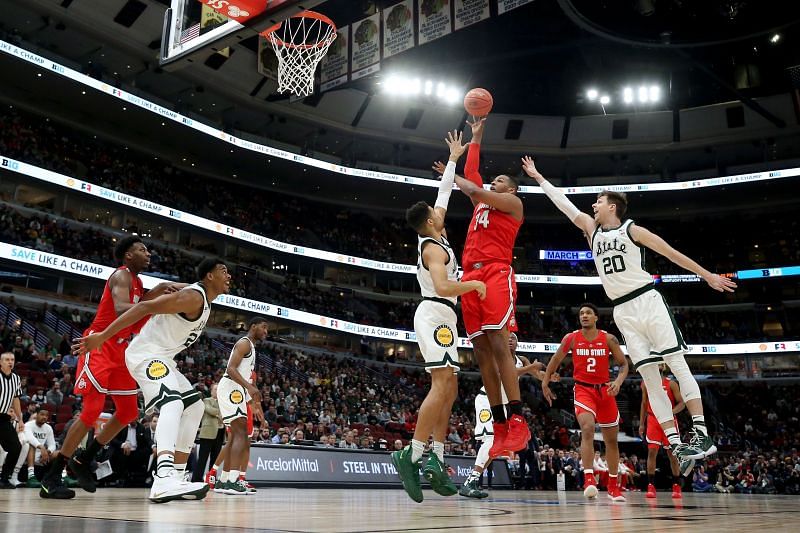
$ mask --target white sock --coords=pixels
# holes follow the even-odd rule
[[[669,429],[664,429],[665,436],[668,438],[670,445],[676,445],[681,444],[681,440],[679,435],[674,427]]]
[[[433,446],[433,452],[442,463],[444,463],[443,452],[444,454],[444,443],[442,442],[438,442],[434,441]]]
[[[416,440],[412,440],[411,444],[412,452],[411,458],[414,463],[418,462],[422,457],[424,452],[425,444],[421,441]]]
[[[187,464],[185,463],[181,464],[175,464],[175,469],[177,473],[178,474],[182,476],[185,473]]]
[[[28,468],[28,476],[29,478],[34,477],[35,473],[35,471],[34,467],[30,466]]]
[[[704,436],[708,436],[707,426],[705,422],[704,415],[693,415],[692,418],[693,424],[693,428]]]
[[[240,472],[237,470],[231,470],[229,473],[229,481],[234,483],[238,481]]]
[[[220,482],[227,482],[229,479],[229,472],[223,470],[222,474],[220,477]]]
[[[466,483],[472,482],[480,479],[482,475],[482,472],[473,469],[466,481]]]
[[[156,471],[155,475],[160,478],[170,477],[174,471],[174,455],[170,453],[166,453],[158,455],[156,465]]]
[[[213,470],[215,471],[219,469],[220,465],[216,464],[215,463],[212,467],[212,471]]]
[[[584,475],[590,474],[591,475],[595,474],[594,473],[593,469],[591,468],[587,469],[584,469],[583,471]]]

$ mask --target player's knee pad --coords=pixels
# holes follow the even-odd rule
[[[103,410],[105,403],[105,395],[95,391],[91,391],[83,395],[83,399],[81,407],[81,414],[79,418],[87,428],[92,428]]]
[[[201,422],[204,411],[203,403],[196,402],[184,408],[181,418],[177,441],[176,442],[176,451],[186,453],[190,452],[194,444],[196,435]]]
[[[126,425],[138,418],[139,413],[136,395],[121,395],[112,397],[116,408],[114,415],[121,424]]]
[[[692,374],[683,354],[677,354],[663,357],[679,384],[682,396],[685,401],[701,398],[700,388],[696,380]]]
[[[662,387],[662,379],[657,364],[649,364],[637,369],[646,386],[649,401],[656,418],[660,424],[666,422],[673,421],[674,417],[670,400],[667,394]]]

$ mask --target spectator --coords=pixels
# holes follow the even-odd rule
[[[352,449],[357,449],[358,447],[354,439],[354,435],[353,431],[347,431],[344,435],[344,439],[339,442],[339,448]]]
[[[699,466],[695,468],[693,478],[692,487],[694,492],[700,493],[711,492],[714,487],[709,483],[709,479],[707,475],[703,466]]]
[[[58,381],[54,381],[53,385],[46,395],[46,403],[54,405],[57,407],[62,404],[64,395],[61,391],[60,385]]]

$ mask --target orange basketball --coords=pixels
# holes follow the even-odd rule
[[[465,110],[471,115],[478,117],[483,117],[489,114],[493,105],[493,99],[491,94],[486,90],[482,88],[473,88],[465,94],[464,103]]]

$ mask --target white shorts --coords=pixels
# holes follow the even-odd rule
[[[182,401],[185,407],[202,399],[200,392],[195,389],[183,374],[179,372],[174,359],[162,357],[149,357],[126,353],[126,364],[131,375],[135,379],[143,393],[145,406],[145,413],[149,413],[171,401]]]
[[[484,392],[480,392],[476,395],[475,402],[475,407],[476,419],[474,435],[476,440],[483,441],[488,437],[493,436],[493,417],[488,397]]]
[[[244,388],[228,377],[223,377],[218,384],[217,395],[222,420],[225,425],[229,426],[233,420],[243,417],[247,418],[247,404],[251,399]]]
[[[414,318],[414,327],[418,343],[425,362],[425,368],[427,373],[436,368],[452,367],[455,372],[460,370],[457,354],[458,339],[456,326],[457,318],[455,310],[442,303],[428,300],[424,300],[418,305]]]
[[[688,349],[679,328],[664,298],[658,291],[651,289],[626,302],[616,305],[613,310],[613,318],[623,336],[634,370],[638,370],[643,366],[664,362],[663,356],[683,355]]]

